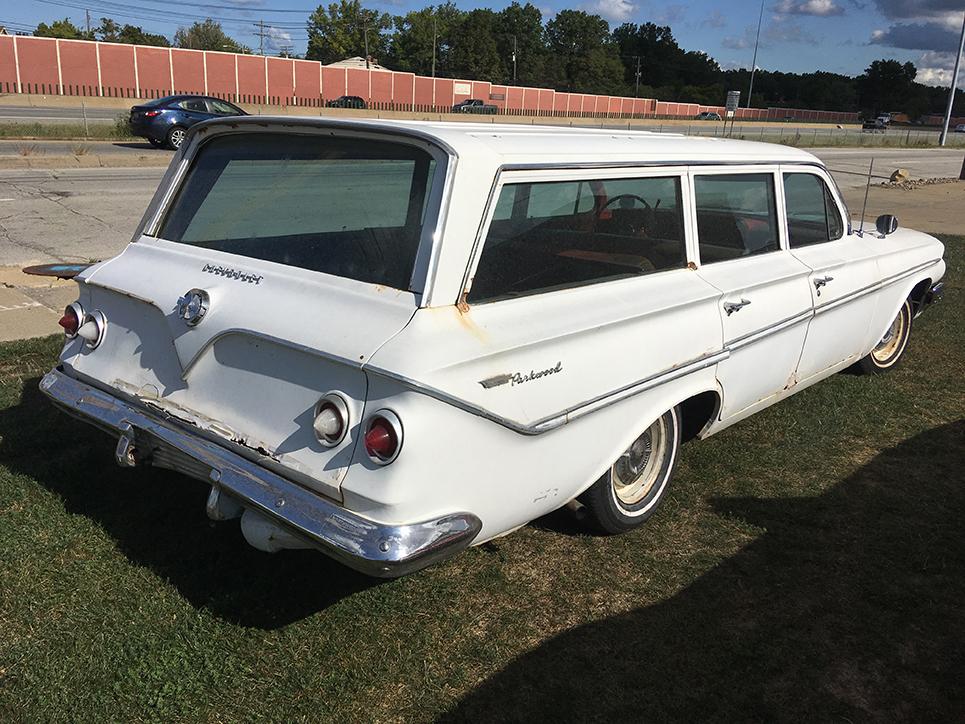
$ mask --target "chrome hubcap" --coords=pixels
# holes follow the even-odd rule
[[[171,135],[171,142],[174,147],[177,148],[180,146],[184,139],[185,135],[184,131],[180,130],[175,130]]]
[[[667,445],[668,435],[662,417],[632,443],[611,468],[611,479],[615,495],[619,501],[627,505],[635,505],[648,496],[658,481]]]
[[[892,324],[872,352],[872,356],[879,362],[886,362],[895,354],[901,344],[904,334],[906,321],[903,309],[895,319]]]

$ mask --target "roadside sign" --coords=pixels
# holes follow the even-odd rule
[[[726,99],[726,117],[730,118],[734,117],[736,111],[739,106],[740,98],[740,91],[728,91]]]

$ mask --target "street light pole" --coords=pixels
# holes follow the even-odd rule
[[[432,63],[431,76],[434,78],[436,74],[436,57],[437,35],[437,30],[436,11],[433,7],[433,36],[432,59]]]
[[[518,49],[517,42],[517,37],[514,33],[513,38],[513,50],[512,54],[513,70],[513,85],[516,85],[517,79],[517,53]]]
[[[939,146],[944,146],[946,141],[948,130],[953,109],[962,55],[965,48],[965,15],[963,15],[963,22],[959,48],[956,57],[947,108],[939,141]]]
[[[636,57],[635,85],[635,97],[639,97],[639,89],[641,74],[641,58],[638,54]]]
[[[364,31],[365,61],[366,70],[370,68],[369,57],[368,32],[368,24],[366,23],[363,25]]]
[[[746,107],[747,108],[751,108],[751,100],[756,70],[756,61],[758,52],[760,35],[764,9],[765,0],[761,0],[761,4],[753,57],[749,88]]]

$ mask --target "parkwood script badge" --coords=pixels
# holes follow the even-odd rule
[[[532,370],[528,373],[517,372],[498,375],[479,381],[479,382],[485,389],[489,389],[509,383],[513,386],[540,379],[550,375],[559,373],[563,370],[561,360],[553,367],[538,371]]]

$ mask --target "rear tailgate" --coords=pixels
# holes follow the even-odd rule
[[[288,468],[299,481],[334,498],[351,460],[366,393],[366,377],[360,368],[373,352],[407,323],[415,309],[414,294],[266,262],[144,237],[115,258],[92,268],[81,279],[81,303],[87,311],[101,310],[107,320],[107,330],[101,345],[89,350],[79,337],[68,343],[61,361],[77,376],[124,393],[199,428],[204,433],[244,447],[252,458],[267,457]],[[313,436],[314,405],[323,394],[338,390],[349,404],[349,435],[335,448],[323,447]],[[178,314],[178,298],[193,289],[203,289],[209,297],[209,309],[198,326],[188,326]]]

